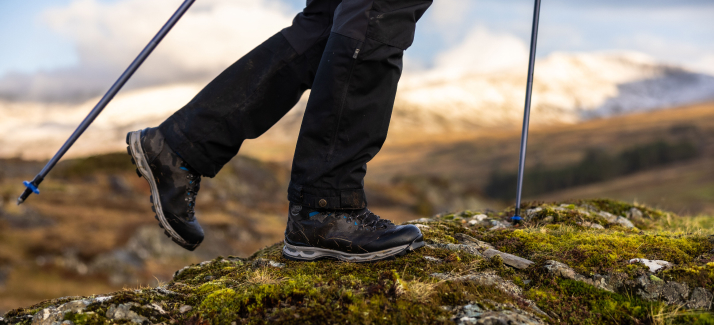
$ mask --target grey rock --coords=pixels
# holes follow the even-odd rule
[[[436,263],[440,263],[444,260],[430,256],[424,256],[423,258],[427,261]]]
[[[192,306],[188,305],[184,305],[179,308],[179,312],[183,314],[184,313],[188,312],[192,310]]]
[[[56,323],[59,324],[63,320],[66,313],[70,312],[81,313],[85,310],[87,306],[95,302],[95,299],[82,299],[65,303],[58,306],[51,306],[39,311],[32,316],[32,325],[51,325]]]
[[[636,220],[644,218],[644,214],[638,209],[633,207],[627,213],[627,218],[629,219]]]
[[[480,251],[484,251],[488,249],[492,249],[494,248],[491,244],[481,241],[470,236],[462,233],[458,233],[453,236],[460,244],[467,245],[475,248]]]
[[[493,249],[488,249],[482,254],[488,258],[492,258],[497,255],[500,256],[503,261],[503,263],[509,266],[520,269],[524,269],[534,263],[532,261],[510,254],[506,253]]]
[[[430,275],[432,276],[446,281],[461,282],[473,282],[480,285],[487,286],[492,286],[509,294],[518,296],[522,293],[522,289],[511,281],[504,279],[493,272],[481,272],[483,273],[478,273],[459,276],[453,276],[442,273],[435,273]]]
[[[535,208],[526,210],[525,219],[527,221],[529,221],[536,216],[539,212],[543,211],[543,208],[541,207],[537,207]]]
[[[459,251],[482,257],[483,256],[479,250],[473,246],[461,244],[448,244],[432,243],[427,245],[427,247],[435,249],[444,249],[452,251]]]
[[[686,305],[686,308],[691,309],[701,309],[710,310],[714,296],[712,293],[701,287],[698,287],[693,290],[689,300]]]
[[[419,219],[413,220],[406,222],[409,223],[417,223],[432,222],[435,220],[431,218],[421,218]]]
[[[621,216],[617,216],[608,212],[602,211],[595,213],[605,219],[608,223],[613,224],[618,224],[624,227],[629,228],[633,228],[634,226],[630,220],[626,218]]]
[[[581,226],[596,229],[603,229],[605,228],[601,225],[597,223],[585,221],[583,222],[579,222],[575,223]]]
[[[643,275],[637,278],[635,282],[636,294],[644,299],[653,301],[656,300],[661,300],[668,304],[683,304],[689,301],[689,287],[685,284],[672,281],[666,282],[656,277]]]
[[[608,212],[602,211],[597,211],[596,214],[603,218],[609,223],[615,223],[618,217],[618,216],[615,215]]]
[[[634,224],[628,219],[624,217],[619,216],[616,220],[615,223],[620,225],[626,228],[634,228]]]
[[[269,267],[281,268],[285,266],[285,264],[274,261],[261,258],[258,258],[253,261],[252,266],[257,268],[271,266]]]
[[[463,306],[457,306],[451,309],[454,314],[452,320],[458,325],[475,324],[502,325],[536,325],[544,324],[538,317],[526,311],[520,309],[515,306],[508,304],[501,304],[487,299],[483,301],[494,308],[487,308],[485,304],[472,302]]]
[[[143,324],[144,322],[148,322],[148,318],[142,316],[131,310],[132,307],[137,307],[138,304],[131,302],[127,303],[118,305],[112,304],[109,308],[106,313],[106,317],[110,319],[117,320],[128,320],[134,323],[139,324]]]
[[[497,220],[490,220],[490,226],[492,226],[488,229],[491,231],[502,229],[505,229],[511,227],[511,225],[501,221]]]
[[[591,279],[581,275],[567,265],[558,261],[548,260],[544,266],[547,271],[552,274],[560,277],[577,281],[586,283],[590,285],[594,286],[600,289],[612,292],[613,290],[606,282],[604,278]]]

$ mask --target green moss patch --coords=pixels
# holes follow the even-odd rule
[[[661,211],[625,203],[605,200],[590,200],[558,204],[538,203],[529,208],[541,207],[531,220],[520,226],[493,230],[481,223],[470,222],[478,212],[468,211],[438,216],[418,221],[429,245],[396,259],[360,264],[326,260],[307,262],[290,261],[282,257],[280,243],[266,247],[247,259],[221,257],[180,270],[171,282],[162,288],[120,291],[110,294],[111,298],[89,305],[84,311],[64,313],[64,318],[78,324],[124,323],[129,321],[106,318],[110,309],[123,304],[131,304],[131,311],[155,323],[191,324],[322,324],[327,323],[394,324],[454,324],[455,310],[471,304],[495,313],[509,308],[540,322],[556,324],[617,324],[712,323],[711,314],[700,311],[691,311],[656,300],[646,300],[624,286],[618,290],[606,291],[583,282],[557,277],[544,269],[547,259],[565,263],[582,276],[617,274],[625,281],[632,281],[644,275],[662,282],[673,281],[714,291],[714,246],[707,230],[666,226],[681,223],[681,217]],[[531,260],[534,264],[523,270],[511,268],[498,256],[490,259],[458,249],[465,234],[493,245],[498,250]],[[11,323],[29,323],[27,316],[78,298],[46,301],[30,308],[11,311],[4,316]],[[632,229],[606,223],[597,218],[597,211],[625,217],[634,207],[642,212],[640,224]],[[632,258],[660,259],[672,262],[673,268],[653,274],[643,264],[629,264]],[[518,288],[507,292],[496,285],[470,280],[455,280],[485,273]],[[504,223],[512,214],[513,209],[488,214],[489,219]],[[577,224],[584,221],[601,224],[605,229],[595,229]],[[282,263],[283,267],[271,267],[266,260]]]

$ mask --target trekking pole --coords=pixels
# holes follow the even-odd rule
[[[195,0],[185,0],[179,8],[130,65],[97,104],[53,157],[35,177],[31,182],[26,181],[22,183],[26,188],[21,196],[16,200],[18,205],[22,204],[32,193],[39,194],[38,186],[57,163],[83,133],[114,97],[161,41],[189,8]]]
[[[527,84],[524,115],[521,140],[519,167],[518,176],[516,204],[514,216],[510,219],[515,223],[522,221],[521,212],[522,187],[523,183],[527,144],[529,128],[529,122],[531,105],[532,89],[536,50],[537,46],[537,40],[540,6],[540,0],[535,0],[534,9],[532,31],[531,38],[529,63]]]

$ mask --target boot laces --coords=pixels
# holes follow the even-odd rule
[[[200,188],[201,176],[191,168],[185,162],[181,164],[188,172],[187,178],[189,182],[187,190],[187,197],[184,199],[187,203],[188,208],[187,213],[192,217],[195,213],[195,205],[197,194]]]
[[[362,228],[372,228],[372,230],[381,229],[387,228],[394,225],[392,221],[385,219],[381,219],[381,217],[373,213],[369,209],[364,209],[367,211],[363,211],[355,213],[351,213],[348,219],[352,220],[353,219],[362,224]]]

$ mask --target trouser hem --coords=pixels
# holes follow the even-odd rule
[[[291,184],[288,190],[288,198],[290,202],[306,207],[315,209],[336,210],[362,209],[367,207],[367,203],[365,193],[363,188],[355,189],[345,189],[345,190],[305,187]]]
[[[214,177],[220,169],[220,167],[216,167],[212,160],[197,146],[187,138],[181,129],[175,115],[173,115],[163,122],[159,127],[160,132],[162,133],[168,146],[196,171],[203,176],[210,177]]]

